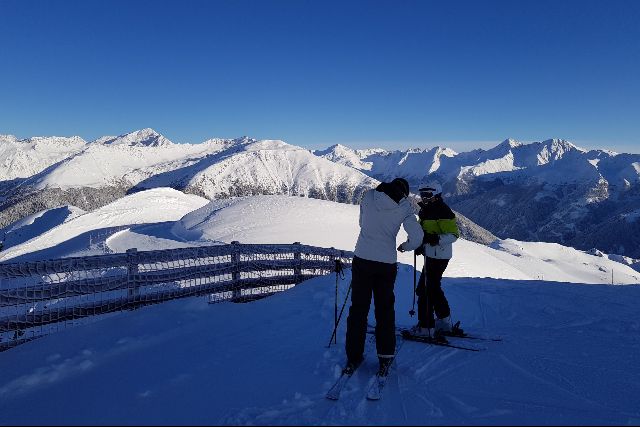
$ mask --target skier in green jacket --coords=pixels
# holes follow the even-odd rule
[[[424,234],[423,245],[416,250],[417,255],[425,255],[425,262],[416,291],[418,298],[418,324],[411,329],[411,333],[418,336],[427,336],[433,338],[452,332],[449,303],[441,287],[442,276],[452,256],[452,245],[460,236],[454,212],[450,208],[442,199],[442,186],[436,181],[428,181],[420,184],[418,189],[421,200],[418,204],[420,210],[418,215]]]

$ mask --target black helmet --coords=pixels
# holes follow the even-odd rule
[[[407,180],[403,178],[395,178],[395,179],[391,181],[391,184],[395,186],[399,189],[403,196],[403,197],[407,197],[409,194],[409,184]]]

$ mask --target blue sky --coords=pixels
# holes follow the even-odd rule
[[[212,137],[231,138],[243,135],[280,140],[315,149],[339,142],[356,148],[378,146],[389,148],[428,147],[439,144],[461,151],[492,146],[509,137],[526,142],[561,137],[586,148],[603,148],[636,153],[640,150],[640,1],[543,1],[391,1],[387,2],[275,1],[73,1],[0,0],[0,133],[22,137],[41,135],[79,135],[88,140],[150,127],[176,142],[199,142]]]

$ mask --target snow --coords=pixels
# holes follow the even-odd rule
[[[358,230],[358,206],[308,198],[280,196],[253,196],[214,201],[198,210],[188,214],[177,223],[172,230],[174,234],[187,240],[205,240],[226,242],[237,241],[244,243],[294,243],[294,241],[317,246],[353,250],[357,237],[352,230]]]
[[[635,222],[636,221],[640,218],[640,209],[638,209],[631,212],[622,215],[622,216],[626,222],[631,223]]]
[[[245,144],[236,145],[215,155],[205,157],[199,162],[184,168],[170,170],[162,174],[155,174],[139,184],[143,187],[163,187],[178,182],[186,186],[195,186],[201,188],[207,197],[211,199],[227,194],[232,189],[259,188],[261,193],[309,194],[314,191],[324,192],[326,186],[343,186],[350,189],[362,186],[373,187],[379,183],[355,169],[312,155],[308,150],[279,141],[264,140],[260,141],[251,140]]]
[[[366,150],[353,150],[348,147],[337,145],[324,150],[314,151],[315,154],[341,164],[345,164],[362,171],[371,176],[383,179],[402,176],[412,181],[419,181],[424,175],[434,173],[446,181],[458,178],[462,179],[479,177],[492,178],[496,176],[509,180],[514,179],[526,182],[537,182],[555,185],[578,183],[596,183],[603,177],[612,184],[620,183],[624,180],[633,183],[640,181],[640,165],[637,154],[619,154],[604,150],[587,151],[564,139],[549,139],[539,142],[523,143],[510,138],[487,150],[480,149],[467,152],[458,153],[450,149],[437,147],[429,150],[411,149],[400,151],[382,151],[371,154]]]
[[[27,139],[19,140],[13,135],[0,135],[0,181],[10,180],[18,178],[28,178],[43,171],[48,167],[69,157],[82,150],[86,145],[86,141],[79,137],[34,137]]]
[[[246,137],[230,140],[210,139],[201,144],[175,144],[151,129],[145,129],[116,137],[104,137],[97,140],[59,161],[28,179],[35,189],[119,186],[145,188],[169,187],[176,188],[187,188],[194,187],[210,199],[228,195],[233,189],[245,194],[250,192],[274,194],[283,192],[308,195],[313,192],[329,197],[327,186],[333,189],[340,188],[346,191],[361,187],[374,187],[378,182],[355,169],[315,156],[307,150],[278,140],[257,140]],[[7,162],[16,160],[12,157],[7,156]]]
[[[640,384],[637,356],[639,348],[637,306],[640,302],[639,286],[622,287],[590,286],[530,281],[447,279],[444,286],[456,316],[469,331],[503,337],[504,342],[468,344],[487,349],[479,354],[405,342],[381,402],[365,401],[366,386],[378,365],[371,342],[363,368],[353,377],[338,403],[323,398],[344,360],[344,318],[338,331],[338,344],[326,349],[333,324],[334,276],[313,279],[282,294],[248,304],[208,304],[197,298],[176,301],[121,314],[100,322],[69,329],[0,354],[0,363],[11,368],[0,371],[0,408],[5,423],[26,425],[52,423],[83,424],[291,425],[346,424],[365,425],[492,424],[511,425],[534,424],[635,424],[640,417],[637,401]],[[414,321],[407,313],[411,305],[412,275],[408,266],[401,266],[396,286],[397,323],[407,325]],[[340,283],[342,299],[350,277],[350,271]],[[620,335],[620,330],[637,332]]]
[[[593,165],[593,166],[597,168],[597,166],[601,159],[588,159],[588,162]]]
[[[175,239],[203,244],[207,242],[276,243],[291,243],[298,241],[304,244],[348,250],[353,250],[357,239],[359,206],[314,199],[282,196],[252,196],[215,201],[187,215],[172,226],[171,233]],[[572,248],[552,243],[522,242],[513,240],[500,240],[492,248],[461,239],[455,243],[453,260],[444,275],[451,277],[490,277],[504,279],[541,279],[555,281],[581,283],[610,283],[610,274],[604,273],[600,267],[609,272],[614,269],[621,283],[638,283],[640,276],[637,272],[612,260],[602,259]],[[399,253],[399,261],[409,265],[413,263],[413,254]],[[406,234],[402,228],[397,239],[398,245],[406,239]],[[486,265],[493,265],[488,273]],[[416,264],[421,268],[422,260]]]
[[[324,150],[317,150],[312,153],[318,156],[339,164],[345,165],[366,172],[368,175],[382,179],[391,179],[399,176],[404,177],[412,181],[418,181],[428,174],[438,171],[443,157],[452,158],[458,154],[449,148],[437,147],[430,149],[414,149],[390,151],[378,149],[354,150],[339,143]]]
[[[132,247],[142,250],[206,245],[238,241],[242,243],[298,243],[353,251],[357,239],[359,206],[301,197],[272,195],[238,197],[211,201],[166,187],[135,193],[91,213],[87,213],[55,227],[38,237],[4,251],[0,261],[38,259],[44,254],[55,256],[81,256],[89,244],[89,238],[94,246],[105,247],[110,252],[123,252]],[[444,275],[451,277],[488,277],[519,280],[540,279],[563,282],[605,284],[611,281],[611,270],[615,270],[616,282],[621,284],[638,283],[640,274],[629,267],[612,260],[600,258],[572,248],[552,243],[523,242],[512,240],[499,240],[491,247],[460,239],[454,246],[454,258]],[[399,253],[398,262],[413,265],[413,253]],[[406,234],[402,228],[397,239],[397,245],[406,240]],[[417,265],[420,269],[423,261],[417,260]]]
[[[377,367],[374,345],[369,341],[365,363],[348,384],[338,403],[323,398],[343,364],[346,309],[337,334],[338,344],[326,347],[333,328],[336,275],[314,278],[286,292],[247,304],[207,304],[205,298],[190,298],[125,312],[95,323],[69,328],[0,354],[0,378],[0,411],[3,423],[17,425],[48,424],[335,425],[405,425],[639,424],[640,363],[640,321],[636,313],[640,300],[640,274],[622,264],[556,244],[502,240],[489,247],[461,240],[454,244],[454,256],[445,274],[444,287],[455,317],[471,333],[503,337],[503,342],[458,342],[485,350],[475,353],[408,342],[402,346],[382,401],[370,402],[365,399],[367,386]],[[86,230],[138,223],[106,238],[111,250],[172,247],[235,240],[245,243],[303,243],[352,250],[357,236],[357,206],[297,197],[262,196],[210,201],[165,188],[133,194],[93,213],[87,213],[49,230],[45,240],[56,241]],[[413,303],[413,253],[399,254],[400,264],[395,288],[397,325],[411,325],[416,321],[407,314]],[[45,245],[39,238],[11,248],[26,254]],[[350,279],[349,269],[339,283],[338,305],[344,300]],[[615,268],[616,280],[628,286],[608,286],[611,268]],[[52,252],[63,248],[64,242],[49,247]]]
[[[514,164],[514,154],[510,151],[503,157],[495,159],[490,159],[476,165],[462,168],[460,174],[461,177],[467,175],[479,176],[503,172],[509,172],[518,170],[523,168],[517,167]]]
[[[1,230],[5,250],[12,246],[20,244],[43,234],[53,228],[85,213],[82,209],[72,206],[67,205],[61,207],[44,210],[28,216],[21,219]]]
[[[83,214],[54,227],[42,226],[47,231],[40,235],[0,253],[0,262],[13,261],[30,259],[42,259],[76,255],[88,246],[90,241],[95,244],[94,236],[106,238],[109,234],[109,230],[140,224],[177,220],[187,213],[208,203],[208,200],[198,196],[190,195],[168,188],[161,188],[135,193],[120,199],[94,211]]]
[[[361,170],[370,170],[373,163],[361,160],[372,154],[383,152],[385,150],[377,149],[369,150],[363,153],[358,150],[354,150],[341,144],[336,144],[325,150],[316,150],[311,152],[315,155],[337,163]]]
[[[321,193],[321,198],[332,199],[325,188],[325,183],[334,188],[372,187],[377,184],[376,179],[387,180],[401,175],[415,185],[428,174],[436,174],[445,182],[457,177],[472,178],[480,177],[559,185],[580,183],[596,185],[602,178],[612,186],[630,187],[640,181],[640,155],[611,153],[604,150],[586,151],[565,140],[553,139],[525,144],[509,138],[491,149],[458,153],[448,148],[414,149],[391,151],[376,149],[357,150],[338,144],[323,150],[312,151],[277,140],[256,140],[245,136],[231,140],[213,138],[199,144],[175,144],[154,130],[147,128],[116,136],[106,136],[89,143],[78,137],[36,137],[20,140],[11,135],[0,135],[0,180],[19,180],[8,185],[14,189],[26,186],[36,189],[118,186],[123,187],[153,188],[158,187],[195,188],[209,199],[228,196],[236,188],[238,194],[298,194]]]
[[[371,174],[375,176],[379,176],[389,180],[398,176],[404,177],[412,182],[421,180],[429,173],[439,171],[444,158],[454,157],[456,153],[450,149],[439,147],[435,147],[429,150],[411,149],[404,151],[395,151],[384,154],[375,154],[365,159],[372,162]]]
[[[102,144],[92,143],[80,153],[61,162],[50,169],[35,177],[35,186],[40,189],[48,187],[65,189],[84,186],[89,187],[99,187],[113,184],[122,179],[133,185],[149,177],[157,174],[191,165],[204,156],[217,152],[219,147],[209,144],[170,144],[150,145],[127,143]]]
[[[165,146],[173,144],[172,142],[152,129],[148,128],[136,131],[116,137],[103,137],[96,142],[100,144],[111,145],[137,145],[157,147],[158,146]]]

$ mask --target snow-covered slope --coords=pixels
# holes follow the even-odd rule
[[[138,184],[138,188],[147,188],[167,186],[178,188],[193,189],[209,198],[251,194],[288,194],[343,201],[357,201],[361,192],[377,185],[377,181],[354,169],[319,158],[303,148],[290,145],[280,141],[244,139],[213,155],[209,155],[190,165],[154,175]]]
[[[416,185],[426,175],[440,169],[441,157],[456,157],[456,152],[448,148],[436,147],[428,150],[416,149],[389,151],[379,149],[353,150],[348,147],[338,144],[323,150],[315,150],[314,154],[337,163],[342,164],[358,169],[379,180],[390,180],[396,177],[404,177]]]
[[[95,141],[96,144],[111,145],[144,146],[148,147],[171,146],[173,143],[169,140],[152,129],[148,128],[136,131],[115,137],[107,136],[102,137]]]
[[[214,201],[191,212],[170,226],[163,224],[164,235],[152,227],[146,226],[147,233],[180,242],[201,245],[206,243],[238,241],[242,243],[292,243],[298,241],[304,244],[348,250],[354,249],[358,234],[358,206],[305,198],[281,196],[253,196]],[[445,275],[452,277],[489,277],[505,279],[518,279],[545,280],[580,283],[611,283],[611,272],[613,269],[615,282],[620,284],[640,283],[640,274],[629,267],[612,260],[556,244],[523,242],[509,240],[496,242],[490,247],[460,239],[454,246],[454,258]],[[145,232],[137,227],[135,236],[125,233],[115,235],[108,240],[109,246],[120,251],[136,243],[135,239]],[[398,260],[409,265],[413,263],[413,253],[399,253]],[[406,239],[406,235],[402,229],[398,239],[398,244]],[[157,248],[162,246],[162,241],[151,243],[145,241]]]
[[[335,276],[313,279],[287,292],[248,304],[206,304],[205,299],[192,298],[126,312],[107,320],[59,332],[0,354],[0,363],[12,369],[0,369],[0,409],[3,421],[12,425],[56,424],[241,425],[635,425],[640,418],[637,396],[640,392],[640,369],[636,359],[640,342],[638,317],[640,287],[591,286],[491,279],[445,279],[444,286],[456,317],[468,331],[503,338],[503,342],[477,343],[461,341],[457,344],[487,349],[476,353],[406,342],[399,353],[382,400],[375,402],[365,400],[366,389],[378,365],[373,342],[367,342],[365,363],[347,385],[339,402],[328,401],[324,396],[344,362],[345,318],[338,327],[337,343],[326,349],[333,328]],[[400,267],[396,288],[396,323],[410,326],[412,268]],[[350,270],[340,282],[340,302],[344,299],[350,278]]]
[[[13,261],[87,255],[105,252],[123,252],[132,247],[142,250],[148,250],[212,244],[237,240],[244,243],[292,243],[297,240],[304,244],[353,250],[358,232],[358,206],[313,199],[282,196],[259,196],[235,198],[210,202],[197,196],[187,195],[171,189],[164,188],[135,193],[94,212],[86,213],[67,207],[46,211],[25,220],[6,229],[6,245],[0,261]],[[452,277],[489,277],[509,279],[529,279],[584,283],[638,283],[637,260],[595,251],[586,252],[552,243],[523,242],[512,240],[496,240],[490,247],[461,239],[454,246],[454,260],[445,274]],[[398,254],[400,262],[413,263],[412,254]],[[401,229],[398,244],[406,237]],[[423,264],[419,257],[418,266]]]
[[[355,150],[341,144],[336,144],[324,150],[315,150],[311,152],[315,155],[340,164],[364,171],[370,171],[373,166],[373,161],[369,161],[368,158],[371,155],[388,153],[388,151],[381,149]]]
[[[597,182],[601,176],[598,171],[586,156],[586,150],[576,146],[568,141],[559,139],[551,139],[546,141],[527,144],[523,144],[509,140],[484,153],[485,164],[473,167],[468,171],[462,171],[460,175],[470,174],[476,176],[497,174],[504,179],[526,182],[531,181],[547,184],[556,185],[571,183]],[[501,157],[497,154],[501,149],[505,154]],[[517,172],[510,174],[504,172]]]
[[[133,194],[95,211],[86,213],[54,227],[27,242],[12,247],[1,253],[0,261],[12,261],[96,254],[96,247],[103,251],[123,252],[132,247],[144,250],[204,245],[235,241],[243,243],[291,243],[298,241],[304,244],[348,250],[353,250],[358,234],[359,206],[315,199],[287,196],[250,196],[211,201],[167,188],[161,188]],[[611,283],[613,270],[615,283],[638,283],[640,274],[618,260],[551,243],[538,243],[509,240],[499,240],[488,246],[461,239],[454,245],[454,259],[446,274],[452,277],[491,277],[505,279],[519,279],[547,280],[580,283]],[[413,254],[398,254],[399,262],[413,264]],[[402,229],[397,244],[407,238]]]
[[[204,240],[230,242],[235,240],[245,243],[293,243],[297,241],[327,248],[339,243],[339,249],[353,250],[355,243],[354,230],[358,230],[358,206],[314,199],[280,196],[254,196],[214,201],[188,214],[175,224],[172,230],[175,235],[186,240]]]
[[[16,246],[41,235],[53,228],[85,213],[83,210],[73,206],[61,206],[63,207],[48,209],[28,216],[0,230],[0,237],[2,237],[3,249],[5,250],[12,246]]]
[[[105,239],[122,228],[138,224],[153,223],[159,223],[178,220],[187,213],[208,204],[208,200],[194,195],[188,195],[176,190],[168,188],[159,188],[130,195],[94,211],[85,213],[53,227],[41,226],[48,230],[24,243],[12,247],[0,254],[0,261],[56,258],[74,255],[86,255],[91,253],[91,243],[96,244],[96,239]]]
[[[71,137],[35,137],[19,140],[14,135],[0,135],[0,181],[12,180],[18,178],[28,178],[44,170],[48,167],[67,158],[81,151],[86,145],[86,141],[77,136]]]
[[[367,341],[365,363],[347,385],[339,402],[330,402],[323,397],[344,364],[345,313],[337,333],[337,344],[326,349],[333,328],[336,276],[316,278],[285,292],[248,304],[207,304],[203,298],[190,298],[119,314],[102,321],[65,330],[0,353],[0,365],[12,368],[0,370],[0,410],[3,422],[15,425],[51,424],[330,425],[560,425],[634,425],[639,421],[640,367],[636,360],[640,347],[638,311],[640,286],[590,286],[583,283],[607,283],[605,269],[615,265],[611,261],[558,245],[501,241],[492,248],[459,240],[443,284],[455,317],[469,333],[503,337],[503,342],[455,341],[459,344],[483,349],[477,353],[407,342],[401,348],[384,395],[378,403],[365,400],[366,389],[377,368],[374,342]],[[177,238],[200,245],[205,238],[238,240],[242,242],[295,241],[351,249],[357,235],[357,207],[291,197],[264,196],[209,203],[172,224]],[[411,254],[402,254],[396,285],[396,323],[407,326],[416,322],[408,313],[412,306],[414,273]],[[349,269],[339,283],[338,304],[346,298],[350,275]],[[619,269],[615,276],[637,282],[634,271]],[[329,222],[335,226],[334,232],[326,233]],[[272,215],[284,215],[282,222]]]
[[[194,144],[173,144],[161,135],[150,129],[146,129],[115,137],[105,137],[88,144],[84,150],[35,176],[33,186],[38,189],[53,188],[102,187],[123,181],[131,186],[152,175],[179,168],[193,163],[200,158],[218,151],[223,147],[219,144],[212,143]]]

